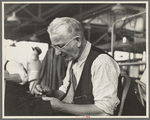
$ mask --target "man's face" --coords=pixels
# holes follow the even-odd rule
[[[55,53],[56,55],[60,55],[65,58],[66,61],[69,61],[77,59],[79,55],[80,50],[79,48],[81,47],[78,47],[79,45],[78,41],[79,43],[78,39],[77,41],[78,36],[74,36],[67,33],[64,29],[63,27],[63,30],[59,29],[59,34],[55,35],[51,35],[51,37],[50,35],[51,41],[53,48],[55,48]]]

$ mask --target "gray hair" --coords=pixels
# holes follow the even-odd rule
[[[63,26],[67,28],[68,32],[69,33],[74,34],[75,32],[75,34],[83,36],[83,30],[81,25],[80,22],[73,18],[67,17],[62,17],[60,18],[56,18],[52,21],[48,27],[47,32],[51,35],[55,34],[59,34],[57,31],[60,26]]]

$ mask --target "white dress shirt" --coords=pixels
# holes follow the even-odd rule
[[[112,114],[114,113],[114,110],[120,102],[117,96],[118,77],[120,73],[120,69],[117,63],[112,58],[105,54],[101,54],[93,61],[91,69],[91,75],[92,73],[91,80],[93,85],[93,89],[94,103],[96,106],[107,113]],[[78,60],[73,66],[73,70],[77,81],[77,85],[78,85],[81,75],[84,65],[91,48],[91,43],[89,43],[88,40],[85,48]],[[67,70],[66,76],[63,81],[63,85],[61,86],[60,86],[59,90],[64,91],[62,92],[66,93],[68,85],[69,85],[69,69],[72,62],[69,62]]]

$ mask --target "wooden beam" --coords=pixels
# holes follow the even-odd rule
[[[61,7],[54,12],[49,14],[50,15],[46,15],[48,16],[43,19],[47,19],[55,15],[59,12],[63,12],[61,11],[69,6],[67,5],[65,5]]]
[[[98,10],[94,12],[94,15],[93,13],[89,14],[86,15],[82,17],[82,21],[83,20],[90,18],[90,17],[95,18],[101,14],[105,13],[103,12],[109,12],[107,11],[111,9],[113,5],[110,6],[106,7],[103,9]]]
[[[33,17],[36,21],[40,21],[44,22],[44,20],[39,18],[40,17],[35,16],[32,12],[25,8],[24,9],[25,11]]]
[[[127,4],[129,5],[123,5],[122,3],[122,7],[123,6],[128,10],[129,10],[137,12],[142,12],[146,10],[144,7],[139,7],[138,5],[138,7],[133,5]],[[146,4],[145,3],[145,5],[146,5]]]
[[[42,20],[44,20],[48,18],[49,17],[51,16],[48,16],[44,18],[44,17],[45,16],[52,13],[54,16],[54,14],[57,10],[58,13],[58,10],[63,10],[61,8],[66,5],[58,5],[54,7],[54,8],[42,13],[41,16],[41,18],[43,18]],[[29,20],[23,23],[18,27],[16,27],[12,30],[14,31],[21,28],[22,27],[29,25],[30,23],[34,21],[34,19],[37,19],[35,18],[31,19],[30,18],[30,22]],[[46,23],[45,21],[44,23]],[[31,12],[30,11],[30,13],[31,13]]]
[[[45,33],[46,33],[47,29],[48,28],[43,28],[45,29],[42,29],[34,33],[38,36],[41,35]],[[30,34],[24,37],[18,38],[21,40],[27,40],[34,34]]]
[[[97,12],[95,11],[99,11],[99,10],[104,8],[108,6],[109,5],[99,5],[98,7],[92,8],[88,10],[87,9],[84,13],[83,11],[82,14],[78,14],[73,16],[75,18],[79,20],[83,19],[83,17],[89,15],[93,15],[93,13]],[[82,17],[81,18],[81,16],[82,16]]]
[[[14,11],[12,10],[12,12],[18,12],[29,5],[29,4],[26,4],[17,9],[17,10]],[[14,8],[15,8],[21,5],[13,5],[13,6],[16,6]],[[8,17],[5,15],[5,20]],[[11,13],[11,14],[13,14]],[[10,11],[11,12],[11,11]]]
[[[42,13],[41,16],[43,18],[48,15],[48,16],[53,13],[65,6],[64,4],[59,4],[61,5],[56,5],[55,7],[51,8],[45,12]]]
[[[13,11],[13,10],[19,6],[21,5],[17,4],[13,4],[9,7],[6,8],[7,3],[5,3],[4,6],[4,13],[6,18],[6,15]],[[9,3],[9,5],[10,5],[10,4]]]
[[[104,37],[108,35],[108,32],[105,33],[96,40],[93,44],[94,45],[95,45],[101,41]]]

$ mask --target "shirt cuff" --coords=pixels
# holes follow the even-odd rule
[[[62,84],[59,88],[59,90],[60,90],[65,93],[66,93],[67,90],[65,86],[63,85]]]
[[[119,99],[118,102],[114,105],[110,105],[106,104],[108,103],[108,101],[104,102],[106,101],[101,102],[103,101],[95,101],[95,105],[102,110],[107,113],[113,115],[116,108],[119,103]]]

